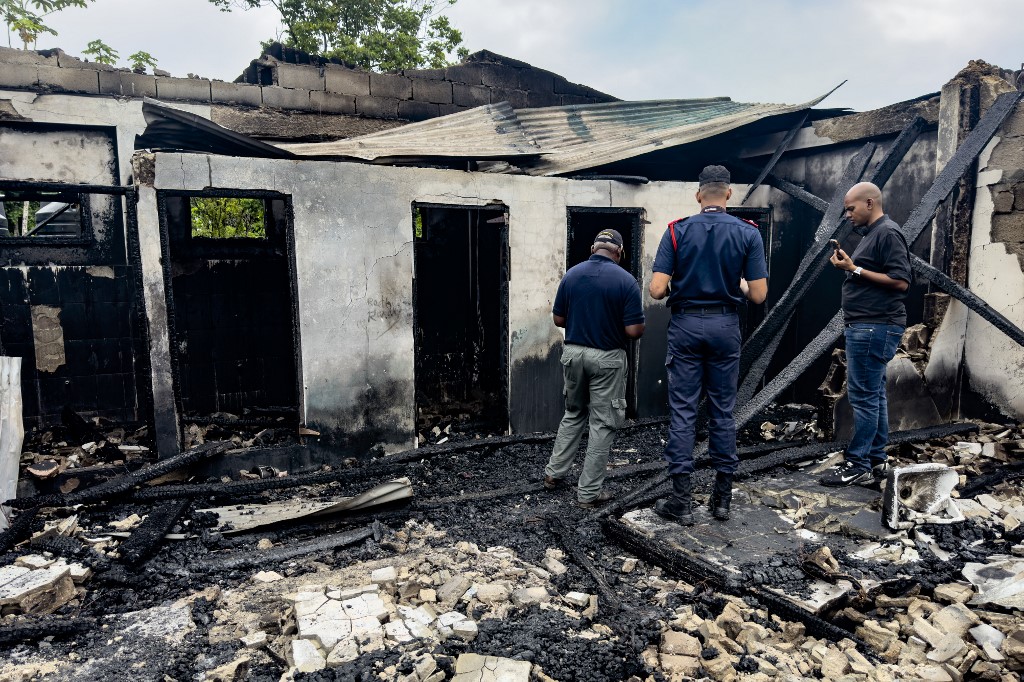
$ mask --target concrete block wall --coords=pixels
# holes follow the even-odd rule
[[[377,118],[395,118],[415,121],[424,120],[492,103],[507,102],[515,108],[558,106],[616,101],[614,97],[585,86],[573,83],[559,75],[486,51],[475,53],[464,63],[441,69],[414,69],[393,73],[368,72],[334,63],[316,64],[317,58],[277,46],[258,60],[253,61],[236,82],[292,90],[310,90],[312,101],[325,101],[320,92],[354,98],[354,111],[349,111],[347,103],[342,112]],[[271,100],[280,103],[277,94]],[[271,105],[264,95],[264,105]]]

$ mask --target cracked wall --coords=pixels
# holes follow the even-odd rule
[[[1024,257],[1024,105],[1018,105],[1017,109],[1004,124],[980,157],[968,270],[968,287],[1019,327],[1024,327],[1024,273],[1021,268]],[[971,388],[1008,415],[1018,418],[1024,416],[1024,349],[971,311],[967,316],[964,358]]]
[[[547,366],[562,344],[561,332],[552,324],[550,312],[556,287],[565,270],[567,206],[643,208],[646,219],[643,257],[646,292],[654,251],[668,221],[695,210],[693,185],[655,182],[641,187],[606,181],[587,181],[315,161],[266,160],[179,154],[156,154],[156,190],[238,189],[271,190],[292,196],[301,360],[303,421],[338,444],[356,448],[380,444],[390,451],[412,446],[415,436],[412,282],[413,272],[413,202],[474,207],[498,203],[508,206],[510,261],[509,304],[509,397],[514,433],[548,429],[561,416],[561,371]],[[155,221],[145,214],[155,209],[143,193],[140,205],[140,230],[144,231]],[[656,368],[641,364],[639,385],[664,372],[663,357]],[[154,370],[157,351],[165,342],[154,338]],[[651,326],[651,337],[665,333]],[[153,254],[144,250],[144,264]]]

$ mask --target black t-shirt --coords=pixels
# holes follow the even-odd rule
[[[867,233],[850,256],[855,265],[870,271],[885,274],[893,278],[912,283],[912,276],[907,243],[898,225],[884,214],[868,227]],[[908,292],[880,287],[848,272],[842,290],[842,307],[846,323],[857,322],[906,325],[906,312],[904,301]]]
[[[554,315],[566,318],[566,343],[607,350],[626,349],[628,340],[623,327],[644,323],[641,297],[638,283],[629,273],[609,258],[596,254],[569,270],[559,284],[552,311]]]

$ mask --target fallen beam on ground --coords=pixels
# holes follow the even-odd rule
[[[119,553],[123,562],[131,566],[137,566],[157,552],[167,533],[190,505],[191,500],[176,500],[162,505],[150,511],[143,522],[133,530],[130,538],[122,543],[119,548]]]
[[[958,283],[948,276],[916,255],[911,254],[911,265],[914,272],[948,294],[960,301],[977,314],[1005,334],[1019,345],[1024,345],[1024,332],[1012,322],[989,305],[986,301]]]
[[[274,564],[321,551],[327,551],[354,544],[374,536],[375,532],[374,524],[364,528],[333,535],[264,552],[240,551],[224,556],[217,556],[203,563],[202,568],[211,572],[240,569],[252,566]]]
[[[28,535],[32,524],[41,509],[41,506],[36,506],[31,508],[22,510],[6,530],[0,533],[0,553],[4,553],[8,551]]]
[[[63,616],[44,616],[38,617],[20,616],[0,629],[0,645],[10,645],[22,642],[36,641],[49,637],[62,639],[91,632],[97,629],[97,623],[94,619]]]
[[[189,466],[203,460],[223,453],[233,447],[232,442],[209,442],[185,452],[152,465],[85,489],[68,494],[47,495],[28,498],[20,498],[7,501],[12,507],[23,508],[37,505],[51,507],[71,506],[102,501],[122,496],[137,486],[181,468]]]
[[[601,599],[613,613],[619,612],[624,606],[600,569],[586,555],[580,548],[578,542],[574,541],[561,519],[553,516],[549,521],[549,528],[558,539],[561,545],[569,554],[573,561],[591,575],[595,582]]]

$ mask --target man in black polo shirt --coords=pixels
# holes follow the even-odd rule
[[[672,315],[668,331],[667,368],[670,416],[669,437],[665,452],[673,488],[672,495],[655,503],[655,513],[684,525],[693,525],[691,479],[697,410],[702,391],[706,391],[708,408],[709,453],[717,473],[709,505],[716,519],[729,519],[733,475],[737,466],[735,422],[733,416],[738,381],[741,337],[737,308],[747,299],[759,305],[767,295],[767,267],[762,239],[756,227],[727,213],[725,207],[731,195],[729,171],[715,164],[701,170],[696,198],[702,209],[698,215],[671,223],[662,239],[654,263],[650,294],[655,299],[667,298]]]
[[[905,297],[912,278],[907,243],[898,225],[884,214],[879,187],[865,182],[853,186],[844,198],[845,212],[856,230],[865,235],[851,256],[839,247],[829,259],[833,266],[847,272],[842,291],[842,308],[844,313],[847,363],[847,393],[854,417],[854,434],[845,453],[845,461],[823,476],[822,485],[835,486],[868,483],[885,476],[887,463],[888,417],[886,394],[886,365],[894,357],[906,325]]]
[[[625,419],[626,348],[629,339],[641,338],[645,328],[639,285],[631,275],[618,265],[623,252],[623,239],[616,230],[599,231],[592,248],[592,257],[569,270],[560,282],[552,309],[554,325],[565,328],[565,346],[561,357],[564,379],[565,410],[545,473],[544,485],[548,490],[560,487],[575,457],[589,415],[589,436],[587,450],[577,490],[578,503],[585,508],[595,507],[612,499],[611,493],[602,490],[609,453],[616,431]]]

